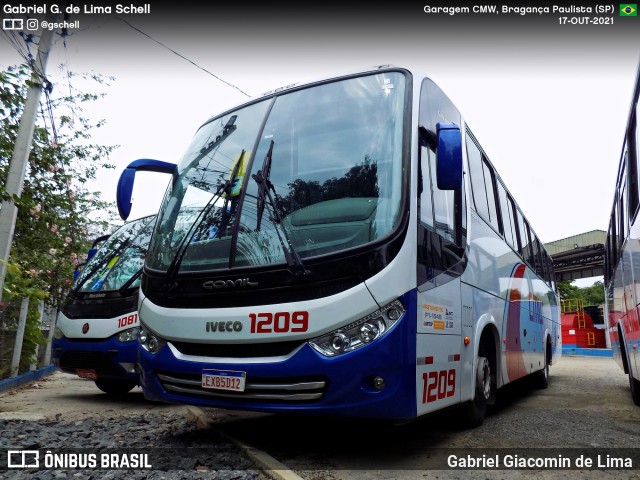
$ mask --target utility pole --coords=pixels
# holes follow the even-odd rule
[[[18,131],[5,186],[6,193],[11,196],[20,197],[21,195],[30,151],[32,143],[39,103],[43,87],[43,79],[38,76],[44,74],[49,53],[52,42],[53,32],[47,29],[43,29],[38,47],[38,52],[35,64],[35,70],[32,74],[32,85],[29,87],[24,109],[20,119]],[[2,201],[0,212],[0,302],[2,297],[6,274],[6,265],[8,261],[15,228],[17,213],[17,207],[12,199]]]

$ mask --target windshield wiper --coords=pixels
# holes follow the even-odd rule
[[[137,272],[118,289],[118,293],[121,295],[125,295],[124,294],[131,286],[141,275],[143,273],[143,269],[141,267]]]
[[[281,206],[277,198],[277,193],[270,179],[274,141],[272,139],[263,163],[263,166],[256,174],[251,175],[258,185],[257,204],[257,218],[256,231],[260,231],[261,224],[266,202],[268,199],[273,215],[271,218],[272,223],[276,226],[275,230],[283,250],[284,255],[288,265],[294,273],[304,275],[308,273],[300,257],[292,243],[286,228],[282,223],[282,217],[279,212]],[[283,234],[285,238],[283,239],[277,227],[281,227]]]
[[[223,219],[220,226],[225,227],[229,220],[230,215],[227,210],[230,199],[245,152],[243,149],[237,162],[232,171],[230,178],[225,182],[218,185],[216,191],[203,208],[180,241],[172,261],[167,270],[167,284],[172,284],[176,276],[189,244],[196,233],[198,228],[202,223],[204,219],[208,217],[209,213],[214,206],[216,201],[224,194],[226,194],[222,215]]]

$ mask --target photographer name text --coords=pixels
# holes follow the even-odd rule
[[[586,469],[595,468],[626,469],[633,468],[633,462],[632,458],[598,454],[594,457],[583,455],[572,458],[561,455],[545,457],[528,457],[516,455],[487,455],[477,456],[467,455],[463,456],[451,455],[447,456],[447,464],[449,468],[476,469],[500,469],[504,468],[525,469],[533,468],[538,469]]]
[[[113,14],[151,14],[151,7],[150,3],[138,5],[132,3],[128,4],[104,5],[82,4],[80,5],[71,3],[60,5],[53,3],[49,4],[34,4],[30,5],[18,4],[5,4],[2,11],[6,14],[34,15],[59,14],[65,13],[72,14],[104,15]]]

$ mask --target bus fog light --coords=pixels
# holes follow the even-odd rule
[[[386,384],[385,380],[381,377],[377,376],[373,378],[373,386],[376,390],[381,391],[385,389],[386,385]]]
[[[369,323],[364,323],[360,328],[360,332],[359,336],[363,343],[367,343],[371,342],[377,337],[379,330],[377,326],[373,324]]]

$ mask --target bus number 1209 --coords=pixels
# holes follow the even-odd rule
[[[456,371],[455,369],[436,371],[423,373],[423,391],[422,404],[427,403],[453,396],[455,393]]]
[[[272,313],[268,312],[264,313],[253,313],[249,314],[251,321],[251,333],[276,333],[299,332],[306,332],[308,329],[308,311],[300,311],[298,312],[280,312]]]

